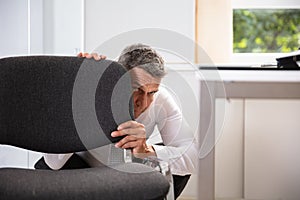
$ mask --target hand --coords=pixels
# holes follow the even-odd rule
[[[106,56],[97,54],[98,53],[90,53],[92,54],[80,52],[77,56],[78,57],[84,57],[89,59],[92,58],[97,61],[101,60],[106,59]]]
[[[111,135],[112,137],[125,136],[124,138],[114,145],[117,147],[126,149],[130,148],[135,157],[142,158],[144,158],[148,156],[156,156],[156,154],[152,146],[148,146],[146,143],[146,133],[145,126],[142,124],[135,121],[127,121],[118,126],[117,131],[112,132]]]

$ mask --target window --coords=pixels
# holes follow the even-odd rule
[[[292,51],[296,51],[300,46],[300,9],[235,9],[233,12],[233,34],[234,38],[233,45],[233,53],[287,53]]]
[[[232,62],[251,62],[266,63],[275,62],[275,57],[283,57],[287,53],[295,51],[300,47],[300,1],[296,0],[270,0],[262,1],[254,0],[250,1],[242,0],[232,0],[233,14],[233,53]]]

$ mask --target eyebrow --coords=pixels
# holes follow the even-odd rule
[[[156,90],[152,90],[154,91],[147,92],[147,94],[153,94],[159,91],[158,89]],[[139,88],[137,89],[144,92],[145,92],[143,89]]]

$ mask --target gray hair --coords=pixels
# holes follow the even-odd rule
[[[142,44],[138,43],[140,44],[135,44],[128,46],[124,49],[119,57],[118,62],[124,66],[127,70],[129,70],[135,67],[137,67],[141,68],[147,72],[152,76],[156,78],[163,78],[166,73],[164,66],[164,61],[162,58],[154,49],[147,45]]]

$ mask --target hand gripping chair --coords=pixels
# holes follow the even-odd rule
[[[45,153],[65,153],[85,151],[91,149],[115,142],[121,138],[110,138],[110,133],[116,129],[117,125],[132,118],[132,107],[130,99],[130,81],[125,69],[117,63],[107,60],[97,61],[74,57],[42,56],[29,56],[27,57],[13,57],[0,59],[0,144],[5,144]],[[139,163],[121,163],[113,167],[101,166],[103,167],[60,170],[49,170],[9,168],[0,168],[0,200],[60,200],[139,199],[164,199],[168,192],[170,186],[168,181],[162,174],[150,167]]]

